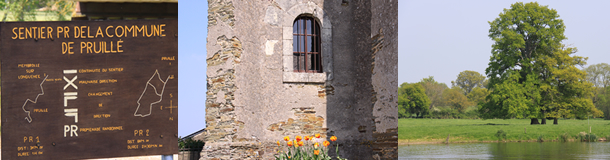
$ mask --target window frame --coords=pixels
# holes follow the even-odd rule
[[[332,39],[332,26],[330,17],[326,15],[323,9],[319,6],[312,2],[301,2],[303,3],[298,3],[290,7],[278,17],[281,17],[282,37],[282,73],[283,71],[282,80],[283,83],[314,83],[318,84],[323,83],[328,83],[333,80],[333,54],[332,50],[333,46]],[[319,38],[322,43],[320,45],[320,54],[321,73],[313,72],[295,72],[293,62],[293,24],[296,19],[302,16],[306,16],[311,17],[318,22],[320,30]]]
[[[293,72],[319,73],[323,72],[321,43],[323,43],[321,39],[320,26],[316,19],[313,17],[305,15],[301,15],[294,20],[293,25],[293,46],[293,64],[294,68]]]

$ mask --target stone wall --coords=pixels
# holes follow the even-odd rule
[[[397,123],[398,116],[397,111],[397,88],[398,84],[397,80],[398,72],[397,66],[398,52],[398,0],[374,0],[371,4],[371,14],[372,50],[373,67],[372,68],[372,82],[374,87],[373,108],[373,119],[375,126],[373,133],[373,144],[372,144],[374,156],[377,156],[382,159],[397,159],[398,142]],[[396,17],[394,18],[386,18],[388,17]]]
[[[337,135],[341,156],[350,159],[396,159],[397,110],[396,106],[397,82],[397,26],[397,2],[388,0],[387,4],[381,1],[361,0],[326,1],[322,0],[209,0],[207,50],[207,77],[208,87],[206,103],[206,120],[207,126],[204,140],[206,145],[201,153],[203,159],[270,159],[278,150],[276,142],[285,136],[308,135],[319,133],[325,138]],[[312,15],[322,24],[324,74],[295,73],[286,67],[292,51],[292,33],[291,22],[300,14]],[[396,18],[386,18],[392,15]]]

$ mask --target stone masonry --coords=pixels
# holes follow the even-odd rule
[[[321,134],[324,139],[337,135],[339,148],[341,157],[351,159],[397,159],[397,12],[397,0],[208,0],[207,72],[206,115],[205,146],[201,153],[202,159],[274,159],[274,155],[280,150],[275,142],[286,136]],[[292,24],[299,15],[313,17],[320,25],[322,42],[321,46],[323,73],[301,73],[293,71],[292,50]],[[330,155],[335,156],[334,150]]]

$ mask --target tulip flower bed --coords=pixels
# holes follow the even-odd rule
[[[277,145],[281,147],[277,156],[275,154],[276,160],[311,160],[309,159],[318,160],[329,160],[332,158],[326,153],[328,153],[330,142],[324,139],[320,138],[320,134],[316,134],[313,136],[307,136],[303,137],[299,136],[295,136],[294,140],[291,140],[289,136],[283,138],[284,142],[277,141]],[[336,151],[337,159],[342,160],[347,160],[340,157],[338,153],[338,144],[336,144],[335,151]],[[337,141],[337,136],[333,136],[329,139],[333,142]]]

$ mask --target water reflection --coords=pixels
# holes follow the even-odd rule
[[[610,143],[604,142],[591,143],[571,142],[561,143],[563,142],[546,142],[542,143],[530,142],[522,143],[469,143],[451,144],[447,145],[443,144],[429,144],[421,145],[399,146],[399,159],[443,159],[447,158],[454,159],[610,159]]]

